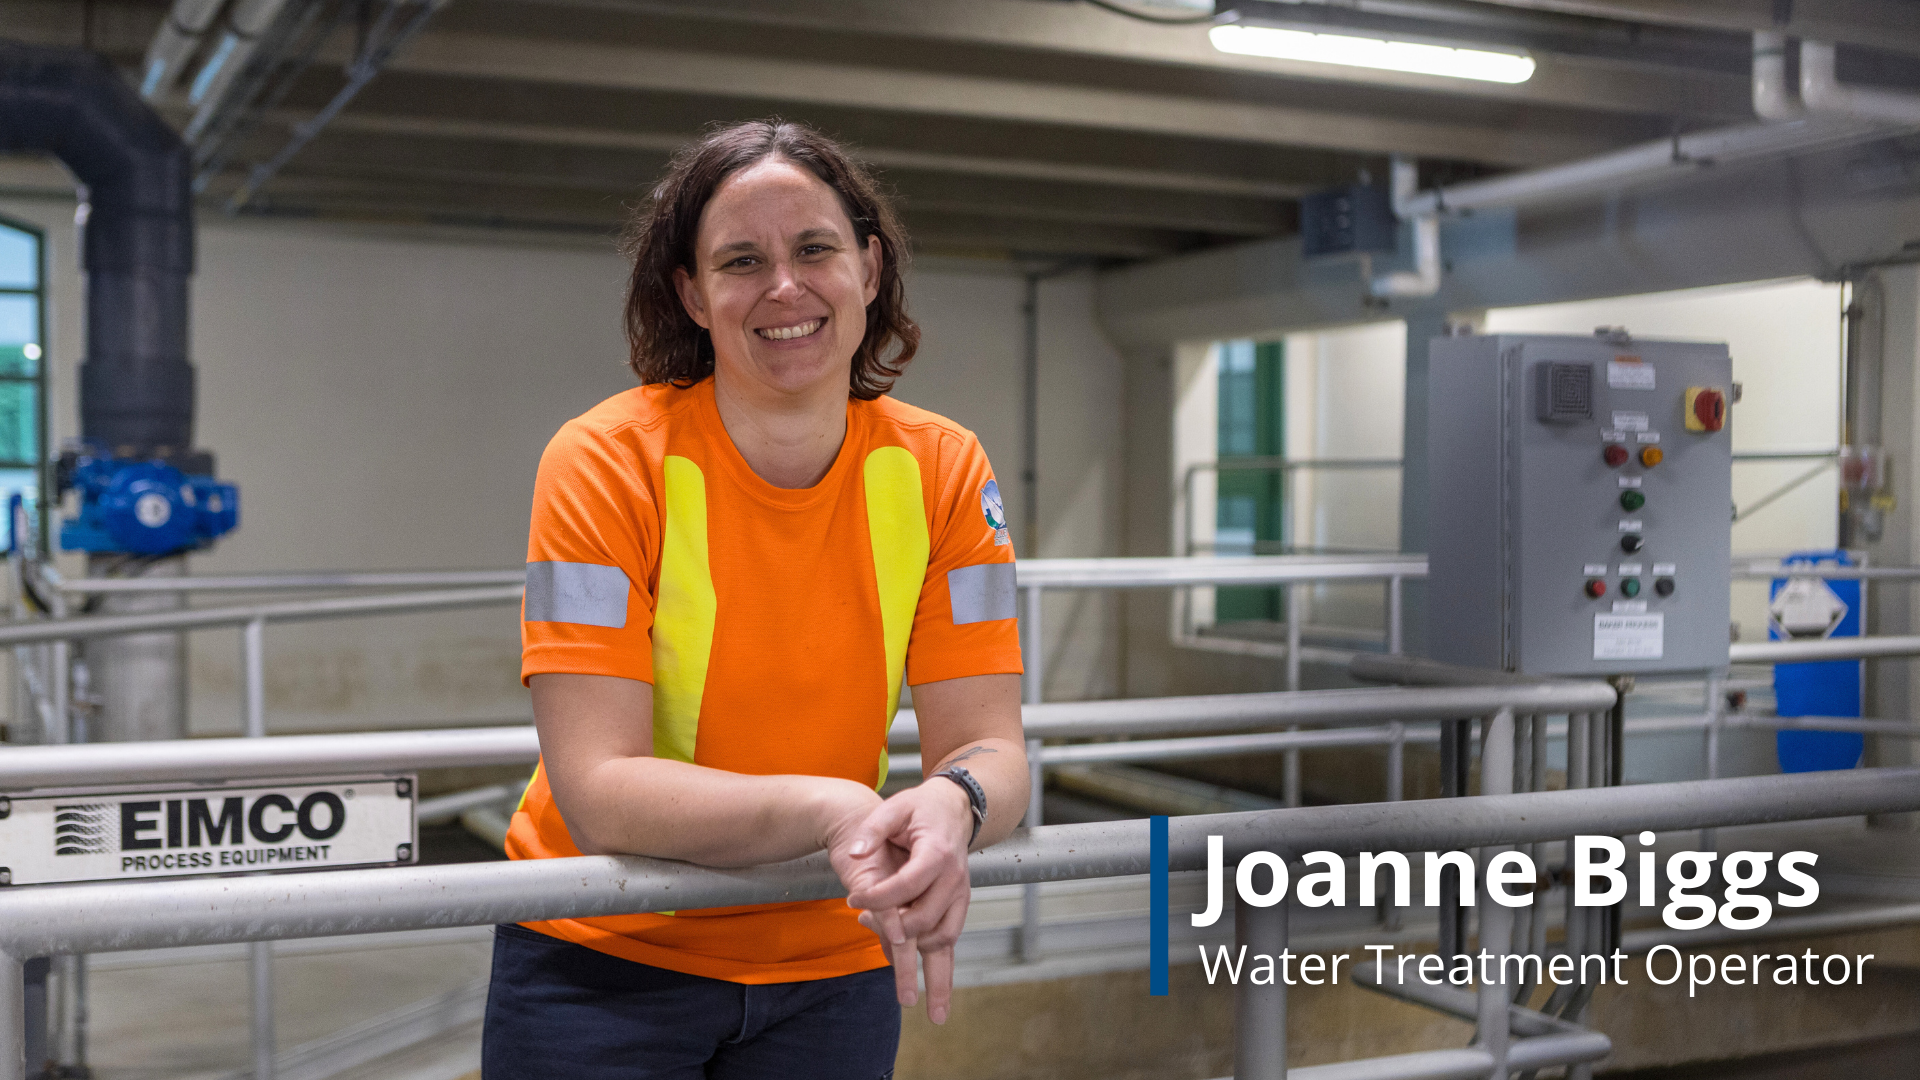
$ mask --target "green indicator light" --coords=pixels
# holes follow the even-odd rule
[[[1621,591],[1623,595],[1630,598],[1639,595],[1641,587],[1640,582],[1637,578],[1627,578],[1622,581],[1621,586]]]
[[[1619,498],[1620,504],[1625,511],[1637,511],[1645,505],[1646,500],[1644,494],[1637,490],[1628,490],[1622,492]]]

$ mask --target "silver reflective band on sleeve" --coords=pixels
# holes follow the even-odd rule
[[[1016,584],[1014,563],[1007,562],[976,565],[954,569],[947,574],[953,623],[957,625],[1014,618],[1016,614]]]
[[[569,562],[529,562],[527,566],[524,619],[528,622],[559,622],[618,628],[625,626],[630,582],[621,567]]]

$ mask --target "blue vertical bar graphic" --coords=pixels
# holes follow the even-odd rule
[[[1169,962],[1168,958],[1169,910],[1168,880],[1169,862],[1168,817],[1162,815],[1150,817],[1150,995],[1166,997],[1169,993]]]

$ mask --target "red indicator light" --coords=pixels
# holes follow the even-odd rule
[[[1618,444],[1609,444],[1603,448],[1603,459],[1608,466],[1617,468],[1625,464],[1628,460],[1630,455],[1626,447]]]
[[[1599,579],[1588,579],[1585,584],[1584,591],[1589,598],[1597,599],[1605,595],[1607,588],[1606,583]]]

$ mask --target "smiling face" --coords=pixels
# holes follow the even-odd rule
[[[851,361],[866,332],[866,310],[877,294],[882,253],[877,236],[859,244],[851,222],[835,191],[807,169],[784,158],[766,158],[733,174],[720,184],[702,212],[690,269],[675,270],[676,289],[691,319],[709,332],[715,351],[716,377],[741,388],[754,384],[779,395],[796,396],[847,392]]]

